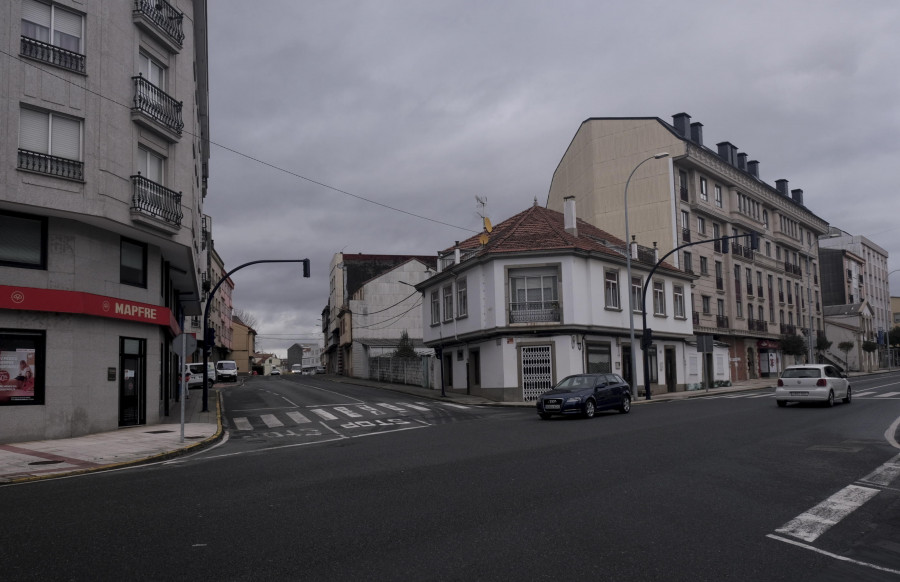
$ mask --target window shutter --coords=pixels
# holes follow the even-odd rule
[[[55,20],[54,27],[55,31],[78,38],[82,38],[82,19],[81,15],[56,8],[55,13]]]
[[[46,4],[39,3],[34,0],[23,0],[22,7],[22,19],[47,28],[49,29],[51,22],[51,6]]]
[[[24,108],[20,110],[20,125],[19,148],[40,153],[49,153],[48,149],[49,139],[49,114],[29,109]]]
[[[64,117],[54,115],[52,119],[52,124],[51,155],[73,160],[80,160],[81,129],[81,125],[80,121]]]

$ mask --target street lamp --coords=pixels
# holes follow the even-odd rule
[[[627,285],[629,301],[628,302],[630,331],[630,353],[629,372],[630,376],[629,381],[633,386],[636,380],[635,371],[635,336],[633,310],[633,289],[631,265],[631,246],[628,213],[628,187],[631,179],[639,167],[648,161],[655,159],[661,159],[669,156],[669,152],[661,152],[647,158],[638,163],[631,172],[626,182],[624,193],[625,230]]]

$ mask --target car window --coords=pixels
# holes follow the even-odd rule
[[[787,368],[782,374],[782,378],[817,378],[821,377],[821,371],[817,368]]]

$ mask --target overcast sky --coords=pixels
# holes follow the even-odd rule
[[[333,253],[432,254],[481,230],[475,195],[487,198],[486,213],[495,224],[547,197],[552,174],[581,122],[590,117],[659,117],[670,123],[672,114],[686,112],[703,124],[706,145],[728,140],[760,162],[760,177],[770,185],[782,177],[803,190],[806,207],[835,227],[870,238],[890,253],[890,269],[900,268],[900,3],[895,0],[816,0],[658,2],[438,0],[352,2],[340,0],[210,0],[209,5],[211,168],[205,212],[213,217],[213,240],[228,269],[252,260],[311,258],[312,278],[302,280],[299,268],[289,264],[255,265],[235,273],[234,306],[256,317],[261,348],[284,355],[291,343],[320,340],[320,317],[328,299],[328,265]],[[892,295],[900,295],[900,272],[891,275]]]

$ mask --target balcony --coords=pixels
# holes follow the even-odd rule
[[[721,252],[722,244],[721,245],[721,240],[715,238],[713,247],[715,252]]]
[[[78,181],[84,181],[84,166],[83,162],[40,153],[22,149],[19,149],[17,167],[22,170]]]
[[[67,50],[32,38],[22,36],[20,44],[20,55],[55,66],[82,74],[85,74],[85,55]]]
[[[133,14],[134,23],[166,46],[169,51],[176,54],[180,51],[185,35],[183,28],[183,14],[164,0],[135,0]]]
[[[682,238],[684,242],[691,242],[691,237],[690,230],[687,228],[683,228],[682,231]]]
[[[792,294],[788,294],[787,299],[787,304],[789,305],[793,305],[793,296]]]
[[[181,204],[182,194],[169,189],[138,174],[131,176],[133,191],[131,211],[133,219],[158,228],[163,227],[166,231],[175,232],[180,228],[183,215]]]
[[[134,95],[132,111],[132,119],[138,123],[161,134],[171,142],[176,142],[180,140],[184,123],[182,119],[182,104],[139,75],[132,78],[134,85]]]
[[[779,302],[783,304],[784,302],[784,295],[783,291],[779,291]]]
[[[716,327],[721,329],[725,329],[729,328],[729,320],[728,316],[718,315],[716,317]]]
[[[748,283],[746,287],[747,295],[748,297],[752,297],[753,295],[753,287],[752,283]]]
[[[764,291],[762,286],[757,286],[757,297],[762,298],[764,297]],[[771,292],[770,295],[771,297]]]
[[[766,333],[768,330],[767,322],[763,320],[748,320],[748,330]]]
[[[794,325],[784,324],[780,324],[780,331],[782,335],[796,335],[796,328]]]
[[[794,276],[802,277],[802,271],[799,265],[794,265],[786,261],[784,264],[784,269],[787,274],[796,275]]]
[[[545,302],[518,302],[509,304],[510,320],[510,324],[519,323],[545,323],[549,322],[556,323],[560,321],[559,301],[547,301]]]

